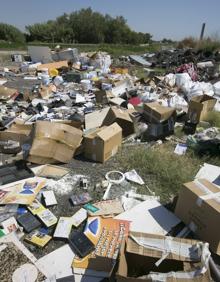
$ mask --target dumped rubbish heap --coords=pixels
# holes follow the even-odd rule
[[[216,228],[220,219],[219,184],[220,167],[204,164],[192,182],[184,183],[179,195],[175,209],[171,211],[161,204],[159,196],[149,190],[149,195],[137,194],[137,187],[147,185],[135,169],[125,172],[118,170],[110,171],[104,175],[100,183],[96,183],[96,188],[102,191],[101,197],[95,197],[90,188],[91,180],[87,175],[75,173],[67,165],[75,158],[103,164],[114,156],[123,145],[152,144],[167,141],[174,133],[176,126],[181,126],[188,136],[177,145],[174,153],[183,155],[189,147],[202,155],[208,152],[216,156],[220,155],[220,137],[219,128],[209,126],[207,119],[210,113],[220,112],[220,91],[219,54],[196,53],[192,50],[167,50],[156,54],[132,55],[128,58],[130,64],[151,68],[160,66],[173,71],[160,76],[151,75],[141,79],[130,74],[128,66],[115,66],[109,54],[101,52],[81,53],[76,49],[58,50],[53,52],[47,47],[29,47],[30,62],[24,61],[21,55],[14,57],[18,65],[17,69],[4,68],[0,69],[0,257],[1,281],[133,281],[212,281],[210,268],[213,276],[220,277],[211,254],[220,255],[220,229]],[[62,210],[57,212],[61,198],[64,203]],[[40,256],[37,249],[46,249],[45,254]],[[199,132],[196,130],[206,124]]]

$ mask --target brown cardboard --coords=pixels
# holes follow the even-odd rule
[[[108,95],[108,92],[104,90],[97,90],[99,91],[95,91],[95,93],[94,93],[96,97],[96,103],[100,103],[101,104],[109,102],[108,101],[108,97],[107,99]]]
[[[184,273],[194,271],[196,267],[202,268],[202,265],[200,261],[192,261],[188,258],[178,256],[178,255],[169,253],[167,257],[157,267],[155,264],[162,256],[162,252],[143,247],[139,245],[129,236],[127,242],[123,244],[121,250],[119,260],[118,270],[116,274],[116,278],[117,282],[135,282],[166,281],[170,282],[197,281],[202,281],[206,282],[211,280],[209,269],[203,274],[199,274],[192,277],[185,278],[181,278],[177,275],[180,271]],[[163,242],[166,237],[152,234],[140,233],[132,232],[129,234],[135,236],[139,235],[145,238],[159,239]],[[184,242],[190,245],[194,245],[199,241],[185,239],[175,238],[171,238],[176,242],[181,250]],[[155,280],[149,276],[150,272],[164,274],[169,272],[169,277],[163,280]],[[141,278],[141,276],[145,276]]]
[[[116,154],[117,151],[122,142],[122,130],[120,126],[116,123],[115,123],[110,126],[102,128],[97,129],[92,132],[91,132],[84,137],[84,151],[85,157],[91,160],[92,160],[103,163],[109,159],[111,157]]]
[[[13,88],[9,88],[4,86],[0,86],[0,99],[6,100],[11,98],[17,91],[17,90]]]
[[[159,123],[163,122],[167,120],[171,117],[176,115],[176,112],[174,108],[167,107],[163,106],[156,102],[151,102],[153,103],[145,103],[143,106],[143,114],[146,120],[146,121],[151,122]]]
[[[134,124],[129,114],[128,110],[120,108],[115,107],[111,107],[108,112],[104,120],[102,125],[105,126],[111,125],[112,123],[117,122],[117,123],[122,129],[123,137],[127,137],[129,135],[134,133]]]
[[[29,139],[26,135],[22,134],[18,134],[13,132],[1,131],[0,132],[0,141],[6,141],[11,140],[16,141],[20,143],[20,145],[22,145],[26,143],[29,143],[30,140]]]
[[[110,108],[108,107],[99,111],[95,111],[91,113],[85,115],[85,129],[87,130],[99,127],[101,127],[105,118],[108,113]]]
[[[203,179],[200,179],[193,182],[185,183],[181,189],[179,195],[175,211],[175,213],[185,224],[189,226],[192,231],[201,239],[208,242],[210,245],[210,249],[217,254],[220,255],[220,228],[218,228],[220,220],[220,195],[216,200],[214,197],[220,190],[219,188],[207,180]],[[205,196],[210,198],[208,199],[202,199],[202,196],[213,193],[211,196]]]
[[[31,132],[32,128],[32,124],[23,124],[13,123],[10,128],[7,129],[6,132],[12,133],[16,134],[21,135],[29,136]]]
[[[208,113],[213,110],[216,103],[217,99],[207,95],[200,95],[202,96],[197,96],[192,98],[189,103],[188,114],[188,119],[193,123],[199,123],[199,121],[206,120],[207,116]]]
[[[53,123],[46,121],[37,121],[36,125],[34,138],[30,152],[30,156],[29,161],[41,164],[50,163],[54,163],[54,161],[60,161],[58,162],[68,163],[72,158],[76,150],[80,145],[82,138],[82,131],[68,125],[59,123]]]
[[[42,167],[41,168],[41,169],[35,173],[36,176],[59,179],[63,177],[64,176],[69,173],[69,170],[70,169],[59,166],[51,165],[46,165]]]
[[[64,67],[68,67],[68,62],[66,61],[61,61],[57,62],[45,64],[42,64],[37,67],[38,72],[39,71],[46,68],[51,69],[58,69]]]

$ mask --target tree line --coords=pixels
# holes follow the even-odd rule
[[[44,23],[38,23],[26,26],[26,33],[24,34],[16,28],[10,25],[0,24],[0,40],[3,40],[15,42],[30,42],[32,41],[47,42],[74,43],[87,43],[94,44],[98,43],[121,44],[145,44],[150,42],[152,37],[149,33],[135,32],[129,27],[124,17],[121,16],[113,17],[107,14],[103,16],[101,13],[95,12],[90,8],[87,8],[67,14],[66,13],[58,17],[54,20],[50,20]]]

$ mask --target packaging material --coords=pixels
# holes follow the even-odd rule
[[[7,204],[16,204],[29,205],[32,203],[39,192],[46,184],[46,180],[42,178],[34,177],[32,178],[28,178],[24,180],[19,181],[1,186],[0,191],[0,205]]]
[[[33,231],[26,236],[25,236],[24,240],[27,242],[42,248],[46,246],[52,238],[52,237],[38,230],[34,230],[36,231]]]
[[[71,218],[71,221],[73,226],[78,227],[82,222],[86,220],[87,216],[87,211],[83,208],[79,209]]]
[[[201,178],[206,179],[216,185],[220,187],[220,167],[218,166],[213,165],[206,163],[205,162],[198,172],[195,177],[195,179],[197,179]]]
[[[153,103],[145,103],[144,106],[143,110],[143,114],[145,118],[148,122],[161,123],[165,121],[166,121],[172,117],[175,117],[176,113],[174,108],[165,107],[156,102],[151,102]]]
[[[220,81],[216,82],[213,86],[215,95],[218,96],[220,96]]]
[[[37,121],[36,124],[35,133],[33,143],[30,152],[30,161],[38,163],[53,163],[57,161],[67,163],[71,160],[76,150],[80,145],[82,138],[82,131],[71,126],[59,123],[53,123],[45,121]]]
[[[53,191],[43,191],[42,193],[42,197],[46,207],[57,205],[57,201],[55,195]]]
[[[129,222],[127,221],[111,219],[104,219],[100,217],[92,217],[88,219],[87,224],[85,228],[84,233],[88,238],[95,246],[95,251],[86,257],[82,259],[78,257],[74,258],[72,266],[74,269],[74,273],[83,274],[85,273],[92,276],[105,277],[109,277],[111,274],[116,263],[119,252],[120,246],[124,238],[128,237],[129,226]]]
[[[121,201],[117,199],[113,200],[101,201],[93,204],[98,210],[94,212],[88,211],[88,214],[91,216],[97,216],[108,217],[112,217],[115,215],[120,214],[125,211],[124,210],[122,206]]]
[[[197,241],[194,240],[160,236],[152,234],[130,232],[127,242],[121,249],[118,270],[116,274],[117,282],[127,281],[132,282],[145,281],[143,282],[158,281],[201,281],[206,282],[211,281],[210,273],[208,264],[210,255],[208,244]]]
[[[149,199],[139,204],[133,208],[122,213],[115,217],[115,219],[126,220],[130,221],[131,223],[130,227],[130,231],[148,233],[156,234],[161,235],[165,235],[170,232],[173,227],[180,223],[180,219],[168,210],[156,200]]]
[[[27,212],[17,217],[17,220],[20,225],[24,228],[25,232],[29,233],[35,229],[40,227],[41,225],[40,221],[34,216],[29,212]]]
[[[55,179],[59,179],[63,177],[69,173],[69,170],[70,169],[59,166],[51,165],[45,165],[35,168],[32,169],[32,170],[35,174],[37,176],[49,178]]]
[[[36,215],[46,209],[36,198],[31,204],[27,207],[30,212],[34,215]]]
[[[20,124],[17,122],[18,123],[14,123],[4,132],[13,133],[18,135],[22,135],[29,136],[31,132],[32,128],[32,124]]]
[[[71,230],[72,226],[72,222],[71,217],[60,217],[56,227],[55,231],[53,235],[54,238],[63,238],[67,239],[69,237]]]
[[[65,245],[46,255],[37,260],[36,265],[41,272],[47,277],[52,277],[54,274],[56,279],[57,279],[69,276],[73,275],[72,274],[72,270],[71,265],[75,255],[67,243],[66,245]]]
[[[115,107],[111,107],[108,112],[104,120],[102,125],[105,126],[107,126],[113,124],[115,121],[122,129],[122,131],[123,137],[127,137],[129,135],[134,133],[134,125],[133,121],[130,116],[128,110],[120,108]]]
[[[2,222],[1,221],[1,226],[3,227],[5,234],[8,234],[12,232],[15,232],[19,227],[15,218],[16,217],[10,217],[10,218]]]
[[[69,244],[73,250],[75,254],[81,258],[83,258],[90,254],[93,250],[94,252],[95,247],[91,240],[88,239],[88,238],[83,232],[79,231],[73,231],[70,236],[69,239]]]
[[[68,67],[68,61],[61,61],[57,62],[44,64],[39,65],[37,68],[38,72],[39,71],[46,68],[49,70],[52,69],[59,69],[63,67]]]
[[[126,179],[132,182],[136,183],[140,185],[144,185],[144,181],[143,180],[138,174],[135,169],[134,169],[130,171],[125,173],[124,176],[125,174]]]
[[[94,130],[93,132],[85,135],[84,138],[84,151],[85,157],[91,160],[103,163],[113,156],[117,153],[118,149],[121,145],[122,141],[122,130],[120,126],[116,123],[113,123],[113,124],[107,127]]]
[[[204,179],[197,179],[192,182],[185,183],[181,189],[179,195],[175,210],[175,214],[201,239],[208,242],[210,245],[210,249],[217,254],[220,255],[220,229],[215,227],[219,226],[220,214],[220,191],[219,187]]]
[[[168,120],[161,123],[152,123],[148,124],[148,127],[146,131],[143,136],[149,140],[156,140],[161,139],[168,136],[173,134],[174,133],[175,119],[172,117],[168,119]]]
[[[17,91],[16,89],[10,88],[4,86],[0,86],[0,100],[8,100],[14,96],[15,94],[16,96]]]
[[[126,79],[124,80],[118,81],[114,86],[111,91],[110,91],[113,96],[115,97],[122,96],[120,95],[127,93],[125,92],[131,90],[134,86],[132,81],[130,79]],[[110,93],[109,94],[110,96]]]
[[[106,116],[109,111],[109,107],[108,107],[99,111],[95,111],[91,113],[85,115],[85,129],[87,130],[99,127],[101,127]]]
[[[174,152],[175,154],[180,155],[184,155],[185,154],[187,149],[187,145],[185,144],[177,144],[175,149]]]
[[[212,111],[213,110],[217,100],[214,98],[207,95],[202,95],[200,96],[196,96],[191,99],[189,103],[188,115],[188,119],[193,123],[199,123],[199,121],[206,120],[208,113]]]
[[[57,219],[55,215],[48,209],[45,209],[37,213],[38,218],[43,222],[46,227],[50,227],[56,224],[57,223]]]

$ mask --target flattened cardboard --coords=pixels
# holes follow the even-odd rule
[[[159,123],[163,122],[169,119],[170,117],[175,116],[176,113],[174,108],[165,107],[156,102],[151,102],[153,103],[145,103],[143,107],[143,114],[146,120],[146,121],[150,122]]]
[[[128,238],[127,244],[123,243],[121,250],[119,260],[118,270],[116,274],[116,278],[117,282],[141,282],[160,281],[175,282],[192,281],[197,282],[201,281],[206,282],[211,281],[210,272],[207,265],[207,270],[202,274],[197,270],[202,268],[201,257],[200,260],[194,261],[189,258],[185,258],[184,256],[179,256],[168,252],[168,256],[161,262],[159,266],[155,266],[155,263],[164,255],[159,251],[146,248],[142,247],[132,240],[133,239]],[[175,241],[175,245],[179,246],[180,251],[185,243],[190,246],[194,245],[199,241],[187,240],[187,239],[171,238]],[[161,242],[165,241],[167,237],[161,236],[161,237],[150,234],[146,234],[142,233],[140,234],[131,232],[131,236],[140,235],[144,238],[154,239],[156,238],[161,240]],[[189,251],[190,254],[190,248]]]
[[[35,175],[48,178],[59,179],[63,177],[64,176],[69,173],[69,170],[70,169],[59,166],[51,165],[45,165],[40,168],[40,169],[36,171]]]
[[[122,130],[120,126],[116,123],[112,124],[112,125],[105,128],[98,129],[93,132],[86,135],[85,134],[84,141],[84,151],[85,157],[89,159],[94,161],[103,163],[116,154],[122,142]]]
[[[199,123],[199,121],[205,121],[209,112],[211,112],[214,108],[215,105],[217,101],[217,99],[207,95],[200,95],[202,96],[197,96],[192,98],[189,103],[188,114],[188,119],[193,123]]]
[[[98,216],[109,217],[113,217],[113,215],[116,215],[121,213],[125,211],[124,210],[122,206],[121,201],[116,199],[117,200],[112,200],[102,201],[92,204],[99,209],[98,211],[94,212],[87,211],[90,216]]]
[[[218,228],[220,220],[220,191],[219,187],[204,179],[199,179],[192,182],[186,183],[184,184],[179,193],[179,195],[175,210],[175,214],[194,232],[201,239],[208,242],[212,251],[219,255],[220,255],[220,228]]]
[[[108,126],[116,122],[122,129],[123,137],[127,137],[129,135],[134,133],[134,124],[129,114],[129,111],[125,109],[115,107],[111,107],[108,112],[103,122],[102,126]]]

